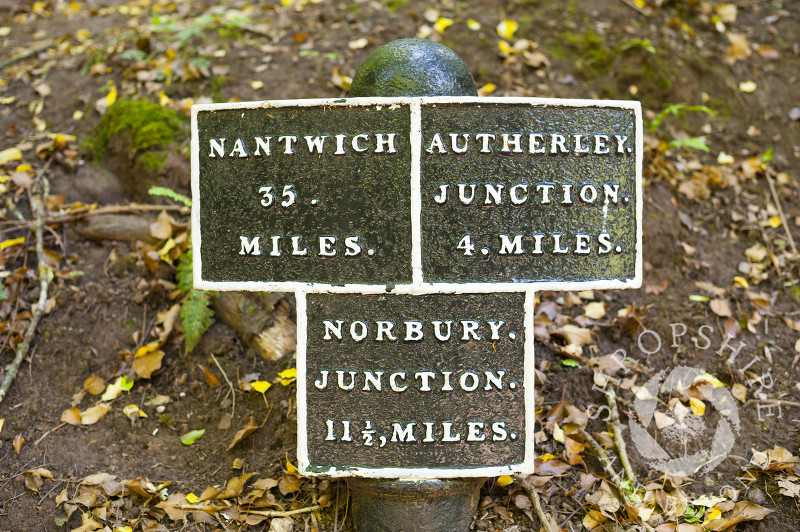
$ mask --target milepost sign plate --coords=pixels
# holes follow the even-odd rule
[[[397,478],[479,477],[533,471],[533,330],[534,290],[637,288],[642,279],[641,224],[642,119],[639,102],[521,98],[426,97],[273,101],[193,106],[192,113],[192,229],[195,285],[197,289],[295,292],[297,302],[298,461],[303,474]]]
[[[518,98],[439,97],[433,98],[276,101],[193,106],[192,120],[193,230],[196,286],[203,289],[381,293],[509,292],[534,289],[632,288],[641,285],[641,192],[642,128],[639,102]]]

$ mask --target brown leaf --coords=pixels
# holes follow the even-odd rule
[[[732,64],[739,60],[745,59],[751,55],[751,51],[750,44],[745,34],[731,32],[727,34],[731,44],[726,57],[726,62]]]
[[[80,425],[81,421],[80,410],[75,407],[68,409],[63,411],[60,418],[60,421],[67,423],[71,425]]]
[[[209,370],[202,364],[198,364],[204,374],[207,384],[211,387],[218,386],[219,382],[218,378]]]
[[[162,359],[165,353],[159,349],[134,359],[132,366],[132,368],[140,378],[149,379],[153,373],[161,368]]]
[[[97,375],[91,375],[85,379],[83,387],[84,390],[93,395],[97,395],[102,394],[106,387],[106,381]]]
[[[291,493],[299,491],[302,481],[301,477],[297,475],[293,474],[288,474],[280,479],[278,486],[281,494],[285,496]]]
[[[774,511],[763,507],[748,501],[739,501],[735,506],[730,515],[716,519],[704,525],[705,528],[712,531],[717,531],[726,530],[741,522],[750,521],[761,520]]]
[[[150,224],[150,234],[158,240],[166,240],[172,236],[173,226],[173,218],[165,211],[161,211],[156,221]]]
[[[703,281],[695,281],[695,286],[719,298],[724,297],[726,290],[722,288],[718,287],[712,283]]]
[[[12,441],[13,449],[14,447],[15,452],[19,455],[22,446],[25,441],[21,433],[16,435],[15,435]]]
[[[648,285],[644,288],[646,293],[650,293],[655,295],[659,295],[666,291],[667,287],[668,289],[669,281],[665,280],[660,283],[656,285]]]
[[[81,425],[90,425],[97,422],[111,410],[110,406],[103,404],[99,404],[80,412]]]
[[[250,416],[246,422],[244,427],[236,432],[230,445],[228,446],[227,451],[229,451],[244,439],[250,435],[263,425],[258,425],[256,424],[254,416]]]
[[[747,388],[743,385],[739,383],[734,383],[731,389],[731,395],[742,403],[746,403]]]
[[[732,312],[728,300],[724,299],[715,299],[710,302],[710,307],[712,311],[716,314],[721,317],[732,317]]]
[[[218,494],[216,498],[223,499],[231,498],[240,496],[244,490],[244,486],[248,479],[256,473],[249,473],[238,477],[232,477],[226,485],[225,489],[222,493]]]
[[[189,511],[178,508],[182,505],[188,504],[185,495],[180,493],[172,493],[166,500],[159,503],[155,506],[164,510],[172,521],[184,521],[185,523]]]

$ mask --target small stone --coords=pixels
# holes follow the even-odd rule
[[[748,500],[752,502],[760,505],[766,503],[766,497],[764,493],[761,489],[757,488],[753,488],[748,491],[746,496]]]
[[[800,120],[800,107],[794,107],[789,111],[788,115],[791,120],[795,121]]]

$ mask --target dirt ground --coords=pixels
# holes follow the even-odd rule
[[[625,497],[579,432],[594,433],[607,447],[603,409],[603,372],[615,376],[622,431],[641,493],[674,498],[657,504],[647,526],[660,532],[714,529],[712,506],[696,502],[700,496],[723,496],[730,504],[745,501],[774,512],[729,523],[729,530],[800,530],[800,466],[795,464],[800,432],[800,257],[794,247],[800,238],[800,41],[800,2],[607,1],[305,1],[258,3],[143,0],[128,3],[0,0],[0,150],[18,148],[22,157],[2,161],[2,271],[0,376],[7,371],[39,298],[30,194],[40,174],[49,180],[51,197],[44,239],[48,264],[56,274],[49,286],[47,312],[39,323],[28,352],[0,410],[0,531],[115,530],[351,530],[344,483],[295,477],[295,385],[278,383],[278,373],[294,367],[293,352],[278,349],[270,355],[254,339],[262,332],[281,341],[291,336],[294,302],[290,295],[256,296],[216,303],[217,320],[188,355],[180,327],[163,318],[184,297],[176,288],[176,253],[158,258],[167,238],[185,237],[188,215],[178,202],[145,193],[154,184],[189,196],[188,126],[165,147],[169,153],[160,169],[146,169],[133,141],[116,138],[105,153],[86,143],[114,98],[150,101],[185,117],[192,102],[340,97],[359,63],[382,43],[419,34],[452,47],[471,68],[482,94],[571,98],[639,99],[645,116],[644,286],[638,290],[585,293],[540,293],[536,329],[538,474],[531,477],[546,510],[563,530],[646,530],[620,503]],[[734,394],[740,422],[732,447],[718,466],[684,478],[664,478],[639,451],[627,427],[635,415],[636,389],[661,371],[683,366],[704,369]],[[262,480],[261,508],[286,510],[322,506],[289,519],[233,516],[248,503],[242,489],[224,500],[227,509],[209,513],[154,508],[161,483],[170,482],[169,493],[198,493],[249,473]],[[492,478],[483,490],[476,530],[540,530],[520,479],[509,484]],[[94,423],[70,422],[66,410],[85,411],[99,401],[85,381],[95,374],[106,385],[130,373],[136,352],[156,339],[163,354],[158,370],[110,403],[112,410]],[[160,212],[130,207],[135,202],[170,206],[172,219],[162,240],[149,228]],[[120,493],[105,482],[85,482],[96,473],[148,481]],[[75,203],[128,206],[116,219],[90,216]],[[713,434],[699,430],[682,451],[707,447]],[[227,450],[250,416],[262,426]],[[671,439],[666,426],[659,442],[678,455],[686,441]],[[607,357],[621,348],[630,359],[616,370]],[[181,442],[181,435],[204,427],[206,433],[190,446]],[[518,25],[513,36],[496,27],[502,19]],[[735,335],[729,346],[745,345],[732,361],[725,334]],[[148,416],[121,412],[128,403],[138,405]],[[710,407],[703,418],[712,426],[722,418]],[[265,381],[273,385],[263,396],[250,387]],[[251,314],[239,328],[230,326],[246,308]]]

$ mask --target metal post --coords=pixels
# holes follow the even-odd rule
[[[359,532],[389,531],[394,532],[462,532],[469,531],[476,514],[484,478],[416,480],[355,478],[348,478],[355,529]],[[359,67],[354,77],[350,92],[350,97],[451,96],[477,96],[476,84],[467,65],[450,49],[437,43],[418,39],[403,39],[388,44],[373,52]]]

